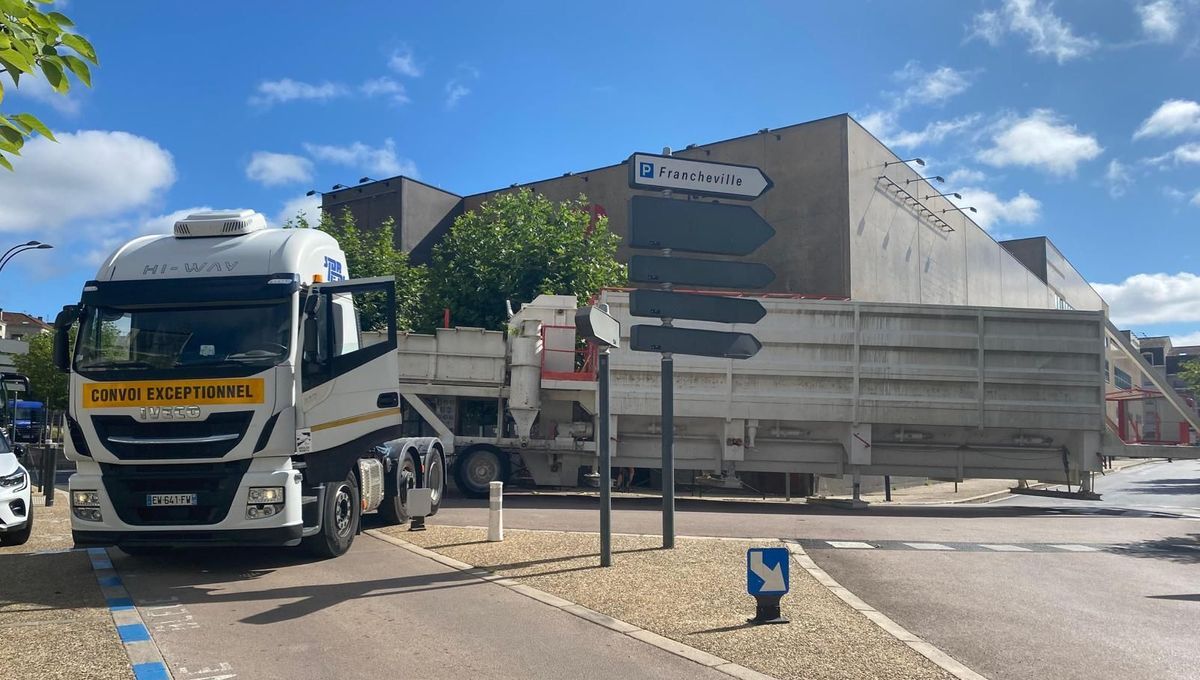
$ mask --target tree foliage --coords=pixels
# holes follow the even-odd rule
[[[56,93],[65,94],[69,89],[72,75],[86,86],[91,87],[90,64],[98,65],[96,53],[91,44],[81,36],[67,31],[75,25],[64,15],[56,11],[42,12],[40,6],[50,0],[0,0],[0,74],[8,75],[12,87],[19,88],[22,78],[44,78]],[[39,119],[29,113],[5,114],[0,109],[0,165],[12,171],[13,166],[5,154],[19,156],[26,139],[36,133],[54,141],[52,133]],[[0,105],[4,98],[5,79],[0,78]]]
[[[1192,391],[1200,395],[1200,358],[1187,361],[1182,363],[1179,368],[1178,377],[1185,382]]]
[[[53,363],[53,333],[38,333],[29,338],[27,354],[13,354],[12,359],[16,372],[29,377],[32,396],[44,402],[48,410],[65,410],[68,404],[69,374],[60,371]],[[72,329],[72,347],[74,344],[74,329]]]
[[[335,237],[346,256],[350,275],[354,278],[366,278],[382,276],[394,276],[396,281],[397,329],[410,330],[417,327],[422,316],[423,303],[427,272],[424,267],[412,266],[409,262],[408,254],[394,246],[394,220],[389,218],[377,229],[359,229],[352,213],[347,209],[335,218],[324,212],[315,227]],[[368,294],[356,299],[361,329],[366,330],[386,330],[385,300]],[[307,228],[311,226],[306,217],[299,215],[284,227]]]
[[[455,325],[499,329],[506,328],[505,300],[511,300],[515,305],[533,300],[539,294],[570,294],[584,303],[602,287],[620,285],[626,281],[625,267],[614,259],[620,238],[608,230],[607,217],[593,217],[586,196],[558,204],[525,188],[517,192],[500,194],[483,203],[479,209],[458,217],[446,237],[434,249],[429,275],[430,323],[435,323],[440,310],[449,308]]]

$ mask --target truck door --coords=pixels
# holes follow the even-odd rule
[[[314,284],[304,301],[302,311],[301,391],[297,430],[297,453],[340,452],[356,457],[370,447],[399,435],[401,420],[398,386],[397,342],[395,320],[395,286],[392,277]],[[360,328],[359,317],[364,315],[375,326],[365,329]]]

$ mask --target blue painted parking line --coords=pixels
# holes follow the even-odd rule
[[[97,580],[134,673],[135,680],[172,680],[172,676],[159,650],[119,575],[115,571],[107,550],[103,548],[89,548],[87,552]]]

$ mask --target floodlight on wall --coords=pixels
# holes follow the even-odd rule
[[[886,169],[888,166],[898,164],[906,164],[911,162],[915,163],[919,166],[924,167],[926,162],[920,158],[914,158],[912,159],[885,162],[883,167]]]
[[[962,200],[961,194],[956,192],[948,192],[939,194],[925,195],[924,198],[926,200],[936,197],[943,197],[950,196],[956,199]]]
[[[339,183],[340,184],[337,184],[333,185],[332,190],[336,190],[348,188],[347,186]]]
[[[918,177],[914,179],[905,180],[906,185],[913,182],[922,181],[928,181],[932,180],[940,183],[944,183],[945,179],[941,176],[928,176],[926,177]]]
[[[313,189],[306,192],[305,196],[308,197],[314,196],[318,193],[317,190]]]
[[[966,207],[958,207],[950,209],[945,209],[940,212],[943,214],[949,212],[960,212],[969,211],[972,213],[976,213],[978,212],[976,208],[972,206]]]
[[[364,176],[359,179],[359,184],[377,181],[367,176]]]

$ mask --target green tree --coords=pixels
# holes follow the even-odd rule
[[[602,287],[621,285],[626,281],[625,267],[614,259],[620,238],[609,231],[607,217],[592,218],[587,197],[556,203],[525,188],[517,192],[500,194],[483,203],[478,210],[459,216],[442,242],[434,247],[429,276],[430,291],[427,324],[436,324],[442,308],[450,309],[454,325],[503,330],[507,323],[504,301],[511,300],[515,304],[528,302],[540,294],[570,294],[583,304]]]
[[[90,88],[91,84],[90,64],[98,65],[96,53],[90,43],[80,35],[66,31],[74,25],[65,15],[54,11],[43,13],[38,6],[51,0],[0,0],[0,74],[8,75],[12,88],[19,88],[22,78],[44,78],[56,93],[64,94],[69,90],[71,74]],[[28,113],[6,115],[0,110],[0,165],[11,171],[13,166],[5,154],[19,156],[26,139],[36,133],[54,141],[52,133],[39,119]],[[3,103],[5,80],[0,77],[0,103]]]
[[[30,338],[28,342],[29,348],[27,354],[14,354],[12,359],[16,372],[27,376],[30,381],[30,388],[33,396],[43,401],[48,410],[62,410],[68,407],[69,374],[60,371],[53,363],[53,333],[39,333]],[[74,346],[74,328],[70,335]]]
[[[396,281],[396,323],[399,330],[411,330],[417,327],[422,314],[427,272],[424,267],[410,265],[407,253],[394,247],[394,219],[388,218],[378,229],[368,230],[360,229],[348,208],[335,218],[324,212],[315,227],[329,234],[337,240],[346,256],[350,275],[354,278],[365,278],[381,276],[394,276]],[[369,294],[355,300],[363,330],[380,330],[386,328],[385,301]],[[311,226],[306,216],[298,215],[283,226],[287,228],[307,228]]]
[[[1178,377],[1186,383],[1193,392],[1200,394],[1200,359],[1192,359],[1182,363],[1179,368]]]

